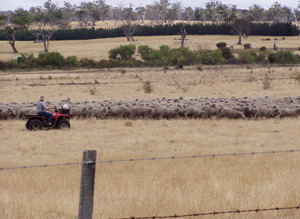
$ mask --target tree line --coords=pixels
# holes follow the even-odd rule
[[[270,8],[266,10],[258,5],[253,5],[247,10],[238,9],[235,5],[228,5],[224,4],[220,1],[212,0],[206,3],[205,8],[194,8],[181,6],[181,3],[170,3],[169,0],[161,0],[145,6],[140,6],[135,8],[130,4],[128,7],[120,6],[115,7],[107,5],[104,0],[98,0],[91,2],[83,2],[78,6],[65,2],[63,8],[54,3],[50,0],[47,0],[43,6],[32,7],[28,10],[19,8],[14,11],[0,12],[0,25],[6,29],[0,33],[1,41],[5,37],[16,54],[18,51],[15,45],[15,40],[37,40],[43,42],[44,52],[48,52],[50,40],[54,39],[58,40],[77,39],[88,39],[108,37],[118,37],[125,35],[128,41],[134,40],[133,35],[143,36],[160,35],[175,35],[180,34],[182,38],[181,45],[184,45],[184,39],[187,34],[235,34],[239,36],[238,44],[241,44],[242,36],[255,35],[279,35],[290,36],[299,34],[296,26],[291,25],[291,21],[300,21],[300,12],[299,8],[293,9],[275,2]],[[92,27],[100,20],[112,20],[116,23],[116,28],[110,29],[92,28],[84,29],[70,29],[70,22],[75,21],[79,22],[82,27]],[[200,23],[191,25],[184,23],[184,21],[199,21]],[[172,23],[176,20],[181,20],[183,23],[180,27]],[[36,31],[28,31],[30,25],[38,26]],[[145,19],[150,21],[150,26],[144,26]],[[262,21],[272,21],[271,24],[261,24]],[[201,21],[211,21],[211,24],[202,24]]]
[[[54,31],[52,37],[53,40],[81,40],[103,38],[123,37],[124,33],[122,27],[113,28],[113,29],[96,28],[92,28],[61,29],[59,29]],[[261,36],[295,36],[299,35],[299,31],[297,27],[290,23],[250,23],[251,34]],[[213,24],[186,24],[185,27],[186,32],[191,35],[233,35],[230,24],[225,23]],[[178,35],[179,31],[183,24],[175,24],[173,25],[139,26],[138,25],[134,36],[149,36]],[[16,40],[23,41],[32,41],[36,40],[36,36],[40,32],[37,30],[24,30],[16,36]],[[6,40],[6,34],[5,30],[0,30],[0,40]]]

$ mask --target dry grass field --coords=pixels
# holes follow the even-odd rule
[[[68,56],[76,56],[81,59],[85,57],[97,60],[103,59],[107,59],[109,50],[117,47],[121,45],[133,44],[137,47],[140,45],[148,45],[153,48],[158,48],[162,45],[167,45],[173,48],[178,48],[180,44],[179,40],[174,40],[178,36],[160,36],[150,37],[144,36],[146,37],[135,37],[136,41],[132,42],[128,42],[125,37],[89,40],[71,41],[50,41],[49,52],[56,51],[67,57]],[[187,35],[187,42],[186,46],[193,50],[197,50],[198,48],[214,50],[217,48],[215,43],[222,42],[226,42],[228,46],[234,46],[233,54],[243,48],[243,45],[236,45],[238,38],[237,36],[222,36],[218,35],[214,36],[208,35]],[[276,37],[256,36],[251,36],[242,40],[242,43],[251,43],[252,48],[258,49],[264,46],[269,49],[273,49],[274,39]],[[36,57],[39,52],[43,52],[43,43],[34,43],[31,41],[24,41],[22,42],[16,42],[16,47],[20,53],[34,54]],[[282,37],[277,37],[276,44],[279,49],[288,49],[296,51],[300,45],[299,42],[299,36],[295,36],[293,37],[285,37],[285,40],[282,40]],[[21,54],[14,54],[10,46],[7,41],[0,41],[0,60],[8,60],[15,59]],[[261,41],[265,39],[270,37],[271,41]]]
[[[94,218],[118,218],[136,216],[154,216],[175,215],[232,210],[296,206],[300,204],[300,153],[286,153],[165,160],[126,162],[118,162],[110,164],[97,164],[94,207]],[[83,150],[98,150],[97,161],[143,158],[253,152],[300,149],[299,137],[300,123],[298,119],[229,120],[225,119],[217,120],[120,120],[73,119],[71,123],[71,129],[66,131],[51,130],[36,132],[30,132],[25,129],[25,121],[16,120],[0,121],[0,167],[8,167],[76,162],[81,162]],[[261,97],[268,96],[272,98],[300,96],[300,85],[291,77],[300,71],[300,66],[269,67],[257,66],[204,66],[202,72],[191,66],[181,70],[172,69],[165,71],[161,68],[125,69],[122,74],[120,69],[58,71],[0,72],[0,103],[37,101],[40,95],[45,95],[46,100],[57,101],[70,97],[72,102],[111,100],[122,100],[184,97],[185,98],[214,97]],[[80,165],[8,170],[0,170],[0,218],[8,219],[77,218],[81,169]],[[277,211],[206,216],[200,218],[291,218],[300,218],[300,210],[283,210]],[[69,48],[74,48],[73,54],[80,54],[79,48],[86,49],[81,55],[87,54],[87,47],[69,42],[51,42],[50,48],[54,48],[55,43],[60,44],[61,52],[66,55],[66,44],[70,43]],[[150,80],[155,91],[146,95],[142,88],[142,81]],[[104,46],[108,52],[110,40],[115,47],[126,41],[122,39],[106,39]],[[271,89],[263,89],[262,79],[266,73],[271,79]],[[35,49],[36,44],[24,43],[24,47],[31,51]],[[94,57],[101,54],[103,48],[99,48],[99,54],[91,49],[90,54]],[[0,59],[9,58],[9,48],[6,54],[2,53]],[[172,37],[160,37],[169,42]],[[290,43],[290,47],[297,47],[297,43]],[[149,45],[155,45],[149,38]],[[100,39],[91,42],[102,42]],[[23,42],[17,42],[20,47]],[[257,44],[261,42],[257,37]],[[5,43],[1,42],[1,49]],[[236,38],[231,38],[234,43]]]

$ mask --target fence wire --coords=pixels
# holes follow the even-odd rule
[[[160,216],[142,217],[138,217],[120,218],[114,218],[117,219],[147,219],[166,218],[174,218],[193,217],[203,216],[212,215],[231,214],[249,213],[253,212],[257,213],[259,212],[274,211],[289,210],[293,210],[297,209],[298,210],[300,209],[300,205],[296,206],[290,207],[284,207],[266,208],[262,209],[256,208],[258,209],[242,210],[236,210],[226,211],[212,212],[202,213],[190,214],[180,215],[164,216]]]
[[[300,148],[299,150],[288,150],[274,151],[254,152],[237,153],[219,154],[198,155],[182,156],[162,157],[143,158],[131,159],[111,160],[104,161],[86,162],[75,162],[71,163],[51,164],[36,165],[30,166],[9,167],[4,167],[0,168],[0,171],[3,170],[28,169],[31,168],[43,168],[48,167],[63,166],[78,165],[87,164],[100,163],[98,164],[125,162],[149,161],[163,160],[182,159],[184,159],[203,158],[212,157],[218,157],[233,156],[254,155],[270,154],[283,153],[291,153],[300,152]]]

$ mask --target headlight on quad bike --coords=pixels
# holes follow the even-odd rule
[[[70,108],[68,104],[64,104],[63,106],[63,110],[69,110]]]

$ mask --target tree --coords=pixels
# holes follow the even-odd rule
[[[44,16],[42,16],[40,23],[42,23],[45,25],[39,25],[39,36],[41,36],[43,42],[44,48],[44,52],[48,52],[49,50],[49,46],[50,40],[51,40],[56,27],[57,26],[61,25],[63,20],[63,10],[57,7],[57,5],[51,2],[53,1],[49,0],[46,0],[48,1],[44,3]]]
[[[123,12],[125,23],[126,24],[122,26],[123,30],[124,33],[127,39],[127,41],[135,41],[133,37],[134,32],[137,30],[137,26],[134,24],[132,24],[132,21],[136,20],[137,17],[134,11],[133,10],[131,3],[130,6],[125,8],[124,8]]]
[[[183,23],[180,29],[179,35],[181,35],[181,47],[184,47],[184,45],[187,33],[185,29],[186,25],[186,23]]]
[[[261,20],[263,17],[265,13],[265,12],[264,8],[263,8],[256,4],[252,5],[254,6],[249,7],[249,14],[250,20],[252,20],[257,22],[261,21]]]
[[[250,24],[248,20],[249,19],[243,18],[239,18],[234,14],[232,14],[224,21],[232,27],[232,29],[231,31],[239,36],[239,39],[237,44],[242,44],[242,36],[248,36],[251,32]]]
[[[2,21],[7,21],[8,17],[5,15],[0,15],[0,26],[4,25],[6,23],[4,22]]]
[[[138,16],[138,20],[139,20],[143,21],[141,22],[144,23],[146,11],[145,7],[141,6],[140,6],[135,9],[135,10]]]
[[[196,8],[194,14],[195,20],[200,21],[204,21],[205,17],[205,9],[200,8]]]
[[[14,53],[18,53],[18,51],[15,46],[15,43],[17,34],[25,30],[27,30],[30,23],[30,19],[29,12],[21,8],[21,9],[14,10],[16,11],[11,15],[11,25],[6,27],[5,29],[7,38],[12,48]],[[4,16],[3,19],[5,18]]]

